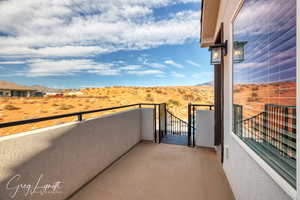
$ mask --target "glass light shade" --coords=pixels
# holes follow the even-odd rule
[[[220,47],[216,47],[218,48],[212,48],[211,51],[211,64],[221,64],[221,56],[222,52],[221,54],[222,48]]]
[[[245,52],[244,51],[244,47],[247,42],[239,42],[235,41],[233,45],[233,62],[235,63],[239,63],[244,61],[244,56]]]

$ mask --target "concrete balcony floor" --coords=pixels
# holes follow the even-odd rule
[[[142,142],[136,146],[128,153],[104,171],[72,197],[71,200],[158,200],[216,200],[220,199],[225,200],[230,200],[235,199],[215,152],[209,149],[191,148],[184,146],[165,144],[157,144],[146,142]]]

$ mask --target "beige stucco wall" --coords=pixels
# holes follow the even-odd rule
[[[195,142],[196,146],[203,147],[214,147],[214,111],[210,110],[197,110],[196,113],[196,127]]]
[[[62,181],[62,189],[60,189],[58,194],[46,194],[42,195],[38,194],[24,196],[24,192],[18,191],[15,198],[19,200],[24,199],[40,200],[44,199],[51,200],[59,200],[64,199],[106,167],[136,144],[142,139],[143,131],[148,131],[142,125],[143,117],[150,118],[146,115],[153,114],[148,109],[145,113],[142,109],[135,109],[127,111],[121,112],[85,121],[70,123],[9,136],[0,137],[0,200],[9,200],[9,195],[13,195],[19,184],[29,184],[33,186],[37,183],[39,177],[42,175],[39,185],[52,184],[58,181]],[[8,182],[14,176],[19,174],[21,179],[10,182],[8,186],[10,190],[7,189]]]
[[[222,22],[224,25],[224,40],[228,40],[229,53],[224,57],[224,141],[225,151],[223,167],[237,200],[258,200],[262,199],[266,200],[273,199],[291,199],[290,195],[280,187],[278,183],[274,181],[276,178],[270,176],[270,173],[267,173],[265,169],[261,168],[262,164],[256,160],[245,150],[231,133],[232,117],[231,119],[232,95],[232,77],[231,54],[232,49],[231,22],[237,9],[242,1],[238,0],[221,0],[221,4],[220,4],[215,36],[216,37]]]
[[[141,133],[142,131],[142,135],[141,136],[143,140],[154,141],[154,115],[153,108],[142,108],[141,116],[142,122],[141,126],[142,128]]]

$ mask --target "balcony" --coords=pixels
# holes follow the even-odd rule
[[[163,104],[136,104],[114,108],[110,108],[93,111],[87,111],[83,113],[74,113],[58,116],[0,124],[0,128],[72,116],[79,116],[77,121],[0,138],[0,149],[2,161],[0,165],[0,199],[53,199],[57,200],[68,199],[74,200],[79,199],[184,199],[235,199],[222,169],[217,153],[211,148],[194,148],[186,146],[159,143],[164,134],[171,135],[179,135],[181,130],[186,134],[187,130],[180,126],[177,120],[171,117],[171,123],[164,127],[161,114]],[[91,119],[83,120],[85,114],[123,108],[128,108],[128,110]],[[197,139],[189,131],[188,137],[197,144]],[[169,127],[174,127],[169,131],[162,130]]]
[[[70,200],[93,199],[104,199],[108,200],[123,199],[171,199],[205,199],[209,200],[222,199],[227,200],[234,198],[229,185],[224,174],[215,152],[208,149],[196,149],[183,146],[166,144],[157,144],[146,142],[142,142],[137,145],[127,154],[107,169],[73,196]]]

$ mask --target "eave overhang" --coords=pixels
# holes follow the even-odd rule
[[[202,4],[200,26],[201,27],[200,34],[200,46],[202,47],[206,47],[210,46],[214,44],[216,27],[220,2],[220,0],[202,0]]]

